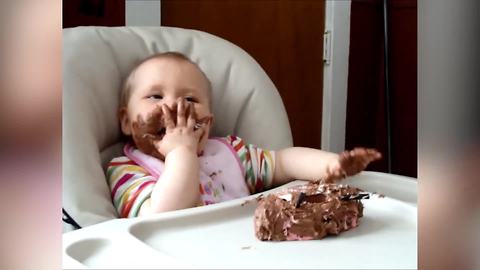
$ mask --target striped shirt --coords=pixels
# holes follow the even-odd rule
[[[121,156],[113,159],[108,165],[106,174],[111,193],[112,200],[119,216],[123,218],[130,217],[136,217],[142,205],[151,195],[152,191],[157,179],[153,176],[145,169],[126,156]],[[228,136],[223,138],[236,152],[244,169],[244,178],[250,194],[253,194],[264,191],[272,187],[275,160],[274,151],[264,150],[254,145],[245,143],[243,139],[235,136]],[[201,191],[202,186],[198,187]]]

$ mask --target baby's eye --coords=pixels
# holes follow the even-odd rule
[[[184,98],[187,100],[185,101],[196,103],[199,101],[194,97],[189,96],[189,97]]]
[[[147,98],[151,99],[160,99],[164,98],[160,95],[152,95]]]

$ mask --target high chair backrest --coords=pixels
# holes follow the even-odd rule
[[[199,65],[212,83],[215,123],[210,135],[215,136],[237,135],[247,142],[268,149],[275,150],[292,145],[292,138],[287,115],[280,96],[272,82],[257,62],[242,49],[227,41],[207,33],[194,30],[166,27],[78,27],[63,30],[63,199],[64,221],[69,216],[69,223],[75,223],[83,227],[118,217],[113,206],[105,176],[105,165],[115,156],[122,155],[121,150],[122,146],[117,112],[122,81],[137,62],[154,53],[170,51],[180,52]],[[71,225],[64,225],[64,232],[72,229]]]

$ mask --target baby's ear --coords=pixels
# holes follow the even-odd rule
[[[120,121],[122,133],[125,135],[131,135],[131,132],[130,121],[128,117],[127,107],[121,107],[118,111],[118,117]]]

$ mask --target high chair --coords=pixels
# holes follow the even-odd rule
[[[212,83],[215,122],[210,136],[236,135],[263,148],[275,150],[292,146],[292,137],[286,112],[277,89],[257,62],[243,50],[227,41],[204,32],[170,27],[79,27],[63,30],[63,199],[64,226],[62,260],[64,269],[95,268],[119,269],[174,268],[211,269],[216,268],[259,269],[263,268],[276,269],[296,268],[321,269],[408,269],[417,267],[417,182],[412,178],[373,172],[363,172],[343,182],[374,193],[364,202],[365,208],[359,227],[339,235],[316,241],[293,241],[281,243],[263,242],[254,237],[253,219],[258,194],[221,203],[163,213],[146,217],[119,219],[112,202],[105,174],[106,164],[114,157],[123,154],[117,110],[122,80],[138,61],[154,53],[172,51],[183,53],[200,67]],[[266,192],[273,192],[286,186],[303,183],[296,181]]]
[[[215,123],[210,135],[215,136],[237,135],[248,142],[272,150],[292,146],[292,137],[286,112],[280,96],[274,85],[260,65],[242,49],[223,39],[201,31],[167,27],[79,27],[64,30],[63,35],[63,201],[64,219],[80,227],[84,227],[118,217],[112,204],[105,176],[105,165],[115,156],[121,155],[122,146],[117,112],[121,83],[135,63],[152,54],[160,52],[175,51],[184,54],[199,66],[211,81],[213,94],[213,110],[215,117]],[[64,222],[64,231],[68,231],[76,227]]]

